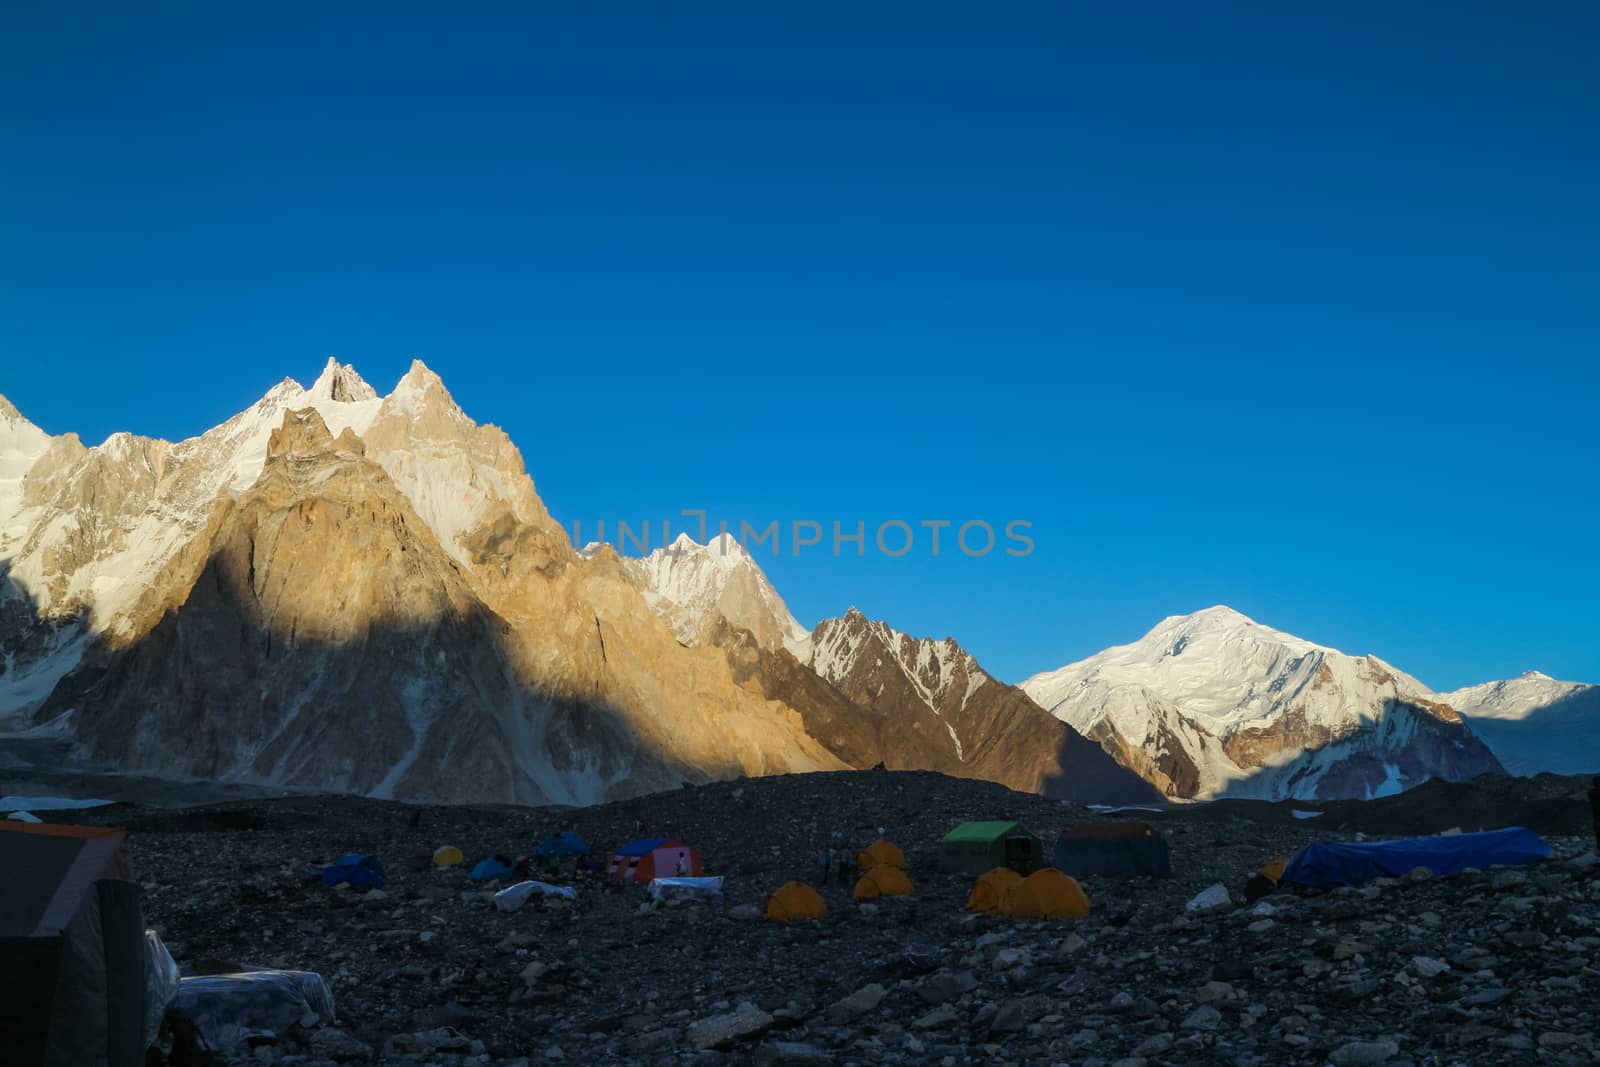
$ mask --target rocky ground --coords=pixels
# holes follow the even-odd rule
[[[1550,778],[1425,787],[1412,798],[1330,806],[1315,819],[1293,817],[1310,806],[1232,803],[1108,816],[984,783],[918,773],[854,772],[733,781],[586,809],[422,808],[351,798],[284,798],[165,810],[120,805],[65,817],[130,827],[149,919],[188,973],[266,966],[314,970],[328,979],[337,1000],[338,1024],[232,1053],[232,1061],[281,1064],[732,1063],[1322,1064],[1592,1063],[1600,1056],[1591,1010],[1600,991],[1600,898],[1580,781]],[[1091,818],[1134,817],[1156,821],[1172,842],[1174,879],[1084,882],[1095,909],[1087,921],[1019,922],[964,913],[967,879],[936,874],[937,839],[964,818],[1015,817],[1050,839],[1064,826]],[[577,903],[496,913],[463,868],[434,869],[427,860],[436,846],[453,843],[469,856],[526,852],[545,833],[574,828],[599,849],[630,839],[641,819],[650,831],[699,845],[709,872],[727,876],[724,902],[649,908],[642,891],[579,877]],[[1237,891],[1252,868],[1316,838],[1395,834],[1409,803],[1417,833],[1454,814],[1463,830],[1520,823],[1546,834],[1557,856],[1541,865],[1437,879],[1416,876],[1308,897],[1282,893],[1246,906]],[[815,881],[818,847],[862,847],[882,832],[905,847],[917,897],[868,907],[849,904],[846,887],[826,886],[827,918],[784,926],[758,918],[764,894],[791,877]],[[385,891],[365,894],[303,882],[303,872],[349,850],[382,856],[389,878]],[[1235,904],[1207,914],[1186,914],[1185,902],[1218,880],[1235,890]]]

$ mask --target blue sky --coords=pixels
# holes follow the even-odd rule
[[[840,557],[816,549],[766,562],[775,582],[807,625],[853,604],[915,634],[955,635],[995,672],[1013,680],[1136,637],[1163,616],[1219,603],[1347,651],[1377,653],[1441,689],[1530,669],[1599,682],[1600,162],[1600,12],[1592,5],[1140,5],[918,5],[468,5],[460,12],[405,6],[13,6],[0,20],[0,390],[47,430],[186,436],[224,419],[287,374],[309,382],[328,353],[350,361],[385,391],[416,356],[438,370],[469,414],[509,430],[551,510],[565,521],[661,520],[693,507],[733,521],[1029,520],[1032,555]]]

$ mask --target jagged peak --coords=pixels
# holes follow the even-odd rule
[[[408,370],[385,400],[386,404],[406,413],[417,413],[423,411],[441,412],[452,419],[463,422],[471,422],[455,402],[439,375],[433,371],[420,359],[415,359]]]
[[[267,459],[289,454],[311,454],[327,451],[334,447],[335,442],[322,416],[315,408],[309,407],[285,412],[281,426],[273,430],[268,443]]]
[[[1520,676],[1521,679],[1533,681],[1553,681],[1553,677],[1538,670],[1529,670],[1524,672]]]
[[[27,421],[16,406],[2,394],[0,394],[0,417],[9,421]]]
[[[327,400],[339,402],[356,402],[378,399],[377,391],[362,378],[352,365],[339,363],[334,356],[329,356],[321,373],[307,393],[314,400]]]
[[[407,371],[396,385],[394,393],[423,393],[434,388],[445,389],[444,384],[441,377],[427,366],[421,359],[413,359]]]
[[[712,537],[703,545],[686,532],[681,532],[669,543],[651,551],[646,558],[652,561],[690,557],[706,558],[728,569],[750,559],[749,555],[734,536],[724,531]]]

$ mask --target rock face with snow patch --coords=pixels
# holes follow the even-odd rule
[[[1280,798],[1335,798],[1375,796],[1404,789],[1433,777],[1455,780],[1503,770],[1494,756],[1454,710],[1422,684],[1373,656],[1352,657],[1261,625],[1231,609],[1220,607],[1165,620],[1134,644],[1111,648],[1086,660],[1028,679],[1022,687],[1043,706],[1104,746],[1108,752],[1170,796],[1200,798],[1228,795]]]
[[[759,565],[730,534],[723,533],[702,545],[683,533],[670,545],[656,550],[644,557],[626,559],[629,570],[638,576],[648,604],[667,619],[684,644],[708,644],[723,618],[736,627],[749,631],[765,649],[783,648],[803,658],[811,636],[791,614]]]

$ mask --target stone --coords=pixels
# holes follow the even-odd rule
[[[1020,1031],[1025,1028],[1027,1021],[1023,1002],[1013,999],[1004,1002],[999,1006],[989,1024],[989,1028],[992,1032],[1005,1033]]]
[[[1231,906],[1231,900],[1227,887],[1221,883],[1217,883],[1210,886],[1189,900],[1185,906],[1185,910],[1192,913],[1204,913],[1220,910]]]
[[[966,990],[966,986],[956,974],[942,973],[931,976],[916,986],[916,991],[918,996],[930,1005],[938,1005],[958,999]]]
[[[761,1035],[773,1026],[774,1017],[750,1004],[744,1002],[733,1012],[701,1019],[689,1026],[687,1035],[690,1045],[701,1050],[726,1050],[741,1042]]]
[[[367,1062],[372,1059],[373,1053],[371,1048],[346,1031],[330,1027],[312,1030],[307,1043],[316,1056],[342,1063]]]
[[[1366,955],[1375,951],[1372,945],[1360,942],[1350,941],[1341,941],[1332,949],[1331,958],[1335,961],[1343,961],[1351,959],[1359,955]]]
[[[1026,950],[1017,948],[1005,948],[996,953],[993,960],[993,966],[998,970],[1008,970],[1023,964],[1027,961],[1028,957]]]
[[[1156,1034],[1141,1041],[1134,1048],[1135,1055],[1146,1057],[1159,1057],[1171,1050],[1175,1042],[1173,1037],[1169,1034]]]
[[[960,1018],[959,1014],[950,1006],[944,1005],[929,1012],[914,1020],[912,1024],[913,1029],[920,1030],[936,1030],[948,1028],[956,1024]]]
[[[1196,1031],[1214,1031],[1220,1028],[1223,1020],[1220,1012],[1214,1007],[1207,1005],[1202,1005],[1186,1016],[1180,1025],[1182,1029]]]
[[[1528,875],[1520,870],[1508,869],[1495,872],[1490,878],[1489,884],[1491,889],[1498,892],[1503,892],[1526,885],[1528,881]]]
[[[764,1067],[803,1067],[807,1065],[826,1064],[833,1062],[833,1056],[829,1051],[817,1045],[800,1042],[782,1042],[764,1041],[757,1047],[754,1058],[755,1063]]]
[[[835,1025],[845,1025],[858,1019],[875,1009],[885,996],[887,991],[883,985],[874,983],[863,987],[831,1004],[826,1011],[829,1022]]]
[[[1412,972],[1421,978],[1428,979],[1435,978],[1451,969],[1450,964],[1440,959],[1424,956],[1416,956],[1412,958],[1411,965]]]
[[[1378,1041],[1352,1041],[1337,1047],[1329,1054],[1328,1062],[1338,1067],[1379,1067],[1399,1053],[1399,1046],[1393,1041],[1382,1040]]]
[[[1461,1047],[1466,1047],[1502,1036],[1505,1032],[1497,1027],[1484,1024],[1470,1023],[1457,1030],[1455,1036],[1455,1043]]]

